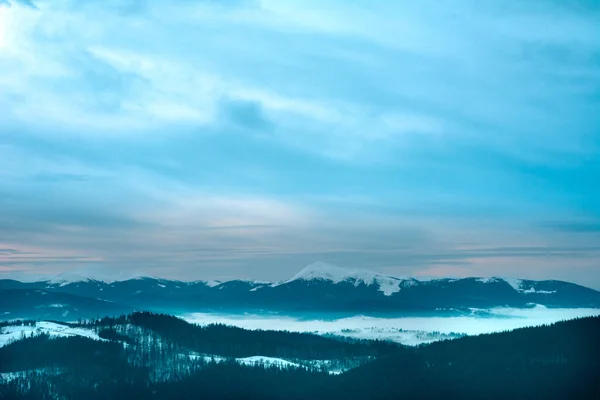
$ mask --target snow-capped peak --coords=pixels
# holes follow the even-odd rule
[[[286,282],[291,282],[297,280],[310,280],[319,279],[331,281],[334,283],[338,283],[356,275],[357,270],[352,270],[340,267],[330,264],[322,262],[316,262],[307,266],[297,273],[289,280]]]
[[[138,273],[126,272],[111,273],[106,271],[88,268],[81,268],[75,270],[67,271],[59,274],[47,281],[48,284],[55,285],[64,286],[75,283],[90,282],[100,282],[109,284],[111,283],[136,279],[159,279],[154,277],[149,276]]]
[[[346,281],[352,283],[356,286],[363,284],[368,286],[372,284],[377,284],[382,292],[388,296],[399,291],[404,280],[412,281],[407,278],[404,279],[380,274],[376,272],[364,269],[348,269],[322,262],[316,262],[307,266],[283,284],[299,280],[309,281],[314,280],[322,280],[329,281],[335,284]]]
[[[47,282],[50,284],[64,286],[72,283],[83,282],[88,282],[94,280],[94,279],[85,276],[74,272],[66,272],[58,275],[52,279]]]

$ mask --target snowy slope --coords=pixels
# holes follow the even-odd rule
[[[340,374],[352,368],[353,367],[347,365],[341,366],[339,360],[300,360],[290,361],[285,359],[265,356],[249,356],[251,357],[235,358],[234,360],[241,365],[270,367],[287,368],[314,368],[325,369],[329,374],[336,375]],[[189,354],[190,359],[202,359],[206,362],[214,362],[219,363],[228,359],[222,356],[201,354]]]
[[[282,283],[278,283],[271,285],[274,287],[300,280],[308,281],[317,280],[329,281],[335,284],[342,282],[349,282],[357,286],[363,284],[367,286],[376,284],[381,292],[388,296],[401,290],[401,286],[414,285],[413,279],[388,276],[364,269],[349,269],[343,268],[322,262],[317,262],[307,266],[290,279]]]
[[[267,367],[271,367],[273,366],[282,368],[295,367],[300,367],[300,364],[295,363],[279,358],[268,357],[262,356],[250,356],[252,357],[238,358],[237,357],[236,362],[243,365],[257,366],[259,365]]]
[[[74,336],[78,336],[90,338],[96,340],[103,340],[93,330],[84,328],[73,328],[66,325],[45,321],[35,322],[35,326],[17,325],[0,328],[0,348],[12,341],[18,340],[24,337],[29,337],[32,333],[36,335],[44,333],[53,336],[59,336],[63,337]]]
[[[58,285],[62,287],[72,283],[85,282],[91,282],[95,280],[85,276],[78,273],[72,272],[66,272],[58,275],[54,278],[49,281],[48,280],[48,284],[53,285]]]

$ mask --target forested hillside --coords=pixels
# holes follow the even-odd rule
[[[247,330],[222,326],[199,327],[170,316],[145,313],[138,313],[118,318],[106,318],[75,325],[96,331],[101,340],[78,337],[53,338],[47,335],[23,338],[0,348],[0,368],[5,382],[0,388],[0,398],[42,398],[65,399],[146,398],[150,399],[195,398],[227,399],[248,398],[272,399],[339,398],[351,399],[382,398],[600,398],[600,317],[586,318],[539,327],[441,342],[414,348],[379,342],[359,341],[349,342],[307,334]],[[291,364],[242,365],[247,354],[278,357]],[[330,374],[323,360],[345,362],[352,368],[339,375]]]

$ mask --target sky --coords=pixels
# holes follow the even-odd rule
[[[561,279],[600,289],[600,3],[593,0],[446,0],[442,1],[250,0],[0,0],[0,278],[34,279],[72,270],[98,274],[145,274],[176,279],[286,279],[311,262],[322,261],[348,268],[365,268],[396,276],[507,276],[534,279]]]

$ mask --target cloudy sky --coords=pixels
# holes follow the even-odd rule
[[[525,278],[569,280],[600,289],[600,4],[596,1],[519,0],[367,1],[325,0],[168,0],[0,0],[0,278],[31,279],[75,269],[97,274],[140,273],[181,279],[232,278],[283,279],[315,260],[398,275],[455,276],[513,276]]]

